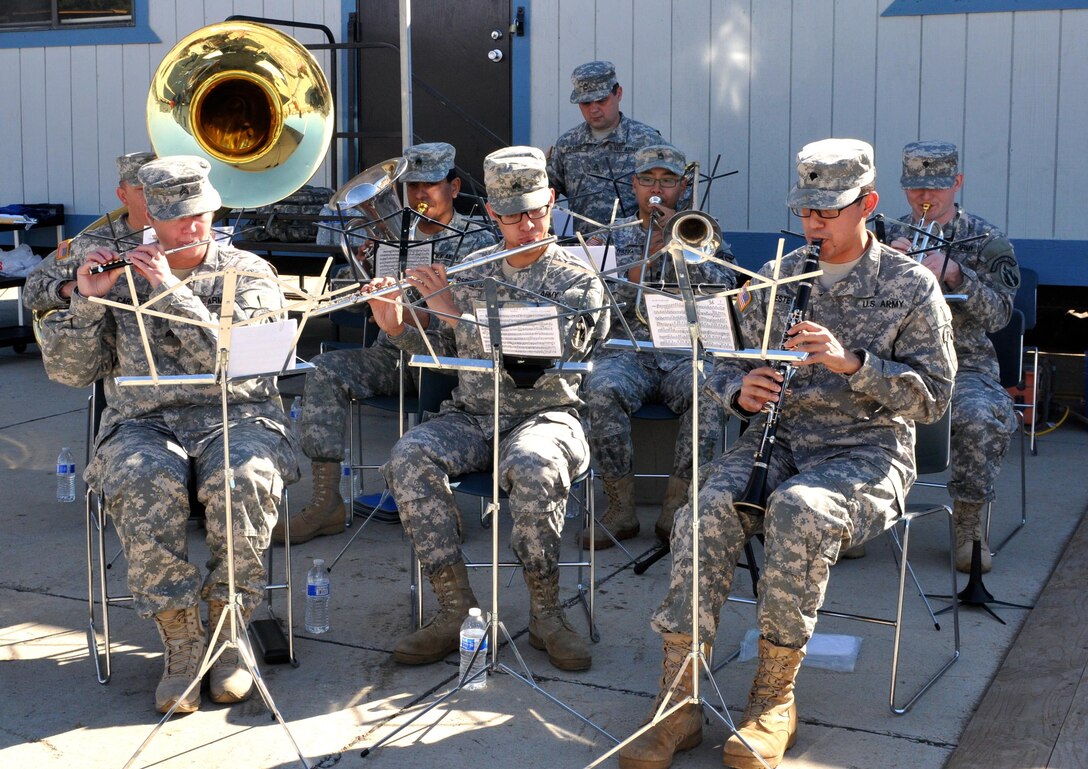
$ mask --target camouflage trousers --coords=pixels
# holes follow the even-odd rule
[[[735,511],[732,500],[745,489],[752,467],[752,457],[761,431],[748,430],[728,453],[700,471],[699,508],[699,633],[712,641],[717,631],[719,613],[730,592],[735,567],[749,538],[761,532],[764,536],[764,565],[759,584],[757,622],[762,635],[776,645],[800,649],[814,633],[818,610],[823,603],[831,569],[841,551],[875,536],[896,522],[903,493],[903,483],[889,462],[877,467],[870,458],[843,454],[798,472],[781,446],[774,452],[768,477],[769,492],[765,514],[751,515]],[[668,593],[651,620],[656,632],[691,632],[693,518],[690,503],[677,511],[670,542],[672,563]]]
[[[304,454],[311,459],[339,462],[342,457],[345,445],[345,430],[350,414],[350,402],[352,398],[361,399],[381,395],[394,395],[399,392],[400,372],[400,350],[381,339],[370,347],[331,351],[317,356],[310,360],[315,369],[307,374],[299,422],[300,437]],[[405,395],[416,395],[415,376],[405,376]]]
[[[692,477],[692,374],[690,365],[680,365],[670,371],[645,365],[634,355],[597,357],[585,383],[586,416],[589,426],[586,431],[597,470],[602,477],[609,479],[624,477],[633,471],[635,449],[632,437],[631,415],[646,403],[662,403],[681,417],[671,474],[684,478]],[[709,396],[701,394],[699,399],[698,442],[700,465],[714,458],[720,440],[723,417],[721,407]]]
[[[454,410],[428,420],[406,432],[395,445],[382,471],[399,509],[401,521],[427,576],[461,560],[461,522],[448,477],[491,469],[493,448],[489,430],[490,418],[476,418]],[[589,450],[578,418],[561,410],[536,414],[502,436],[499,448],[499,485],[508,495],[513,524],[510,547],[529,573],[548,575],[557,567],[566,502],[572,480],[588,468]]]
[[[125,424],[101,443],[87,471],[87,484],[104,494],[107,512],[112,516],[128,562],[128,582],[139,616],[146,618],[163,611],[198,605],[200,599],[228,601],[227,550],[222,436],[215,437],[193,458],[166,432],[149,425]],[[229,440],[233,481],[231,501],[236,588],[246,609],[254,610],[263,598],[266,576],[263,555],[268,546],[286,476],[289,481],[297,475],[295,454],[284,436],[255,422],[231,425]],[[190,516],[190,482],[194,485],[196,498],[206,509],[206,542],[210,553],[203,579],[200,568],[188,561],[187,522]]]
[[[987,502],[995,498],[993,484],[1001,468],[1001,463],[1017,425],[1012,400],[1007,391],[991,378],[974,372],[963,372],[956,376],[952,400],[951,475],[948,486],[952,499],[970,502]]]

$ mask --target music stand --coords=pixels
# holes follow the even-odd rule
[[[710,705],[709,709],[745,746],[765,769],[771,769],[770,765],[748,744],[736,729],[714,677],[700,640],[699,615],[699,486],[698,421],[699,374],[702,365],[700,324],[684,246],[674,239],[666,248],[674,268],[683,303],[690,343],[692,372],[692,419],[693,441],[691,503],[693,535],[692,540],[692,612],[691,647],[676,676],[668,685],[653,717],[625,739],[587,765],[585,769],[597,766],[666,718],[687,705]],[[707,350],[712,356],[748,359],[795,359],[802,354],[784,350],[768,350],[766,346],[769,338],[777,288],[780,284],[814,278],[820,272],[808,273],[783,279],[778,276],[784,242],[780,239],[772,279],[768,279],[731,263],[721,262],[736,272],[748,275],[757,281],[757,285],[724,291],[721,295],[729,296],[748,290],[769,289],[771,293],[762,349],[722,350]],[[697,668],[705,673],[722,706],[720,710],[700,694],[700,679]],[[675,697],[678,687],[690,667],[692,678],[692,695],[683,698]],[[694,251],[695,262],[715,257]],[[638,348],[647,349],[646,343],[635,343]]]
[[[287,736],[304,769],[311,769],[273,699],[261,674],[245,629],[245,620],[235,580],[232,502],[233,473],[230,465],[229,442],[228,385],[230,381],[299,372],[310,368],[309,364],[300,364],[293,355],[299,332],[291,331],[291,343],[279,368],[271,371],[253,372],[231,368],[231,332],[237,327],[255,326],[272,317],[283,317],[284,309],[257,314],[239,322],[232,320],[238,277],[269,278],[267,274],[230,269],[190,276],[139,305],[131,266],[124,266],[132,305],[96,297],[89,297],[90,301],[135,313],[150,376],[121,376],[116,379],[118,386],[153,386],[189,384],[219,386],[223,437],[224,504],[227,552],[228,604],[211,635],[197,674],[125,764],[123,769],[129,769],[175,712],[178,706],[201,681],[214,662],[229,648],[235,649],[252,678],[255,686],[266,706]],[[205,374],[159,376],[142,318],[145,314],[218,331],[215,371]],[[149,307],[192,280],[204,280],[216,277],[223,278],[223,293],[218,322],[198,320],[154,310]],[[229,617],[229,633],[216,648],[216,643]],[[286,285],[276,276],[275,280],[282,288]]]
[[[452,688],[374,744],[362,750],[361,757],[366,757],[374,750],[388,743],[405,729],[479,676],[496,672],[505,673],[543,695],[549,700],[614,742],[615,738],[602,728],[539,686],[500,617],[499,608],[499,525],[492,524],[491,608],[485,628],[488,648],[482,652],[490,658],[485,666],[470,676],[468,670]],[[501,378],[503,371],[503,353],[502,330],[518,324],[502,324],[497,294],[498,281],[491,276],[484,278],[486,302],[486,320],[482,322],[467,315],[461,316],[460,321],[487,327],[490,360],[439,357],[423,335],[430,354],[425,356],[413,355],[409,365],[444,370],[490,371],[492,387],[492,492],[487,514],[497,521],[500,502],[499,473],[500,454]],[[499,660],[499,632],[517,660],[521,673]],[[589,371],[590,364],[559,360],[552,373]],[[555,318],[564,317],[603,308],[585,308],[556,314]],[[524,293],[528,293],[557,307],[554,302],[524,289],[517,288]],[[478,647],[472,657],[473,664],[483,648]],[[539,247],[542,240],[528,245]]]

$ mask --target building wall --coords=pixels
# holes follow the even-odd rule
[[[577,64],[596,58],[614,61],[623,90],[623,112],[655,127],[709,170],[720,156],[719,172],[737,170],[737,174],[714,182],[707,209],[719,218],[727,232],[774,232],[792,225],[783,201],[793,180],[793,156],[806,142],[830,136],[859,137],[875,144],[882,211],[898,216],[907,210],[898,183],[901,147],[919,138],[942,138],[959,144],[966,180],[961,202],[1020,239],[1088,239],[1088,218],[1081,212],[1088,194],[1088,102],[1084,97],[1088,83],[1088,10],[964,14],[881,18],[888,0],[540,0],[531,4],[532,143],[545,148],[582,118],[569,100],[569,74]]]
[[[114,192],[117,182],[115,158],[127,152],[150,148],[145,116],[145,105],[150,82],[159,64],[178,40],[196,29],[237,14],[277,19],[295,19],[327,25],[339,41],[342,37],[342,2],[314,0],[219,0],[212,2],[173,2],[154,0],[148,4],[148,25],[161,42],[147,43],[0,48],[0,104],[8,105],[0,115],[0,204],[20,202],[64,203],[67,214],[90,220],[119,205]],[[279,27],[303,43],[325,42],[322,32]],[[323,168],[311,183],[326,184],[327,173]],[[318,52],[317,57],[327,71],[327,52]],[[51,33],[61,40],[65,32]]]

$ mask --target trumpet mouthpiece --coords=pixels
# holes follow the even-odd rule
[[[429,207],[428,203],[421,201],[415,206],[415,210],[420,214],[425,214]]]

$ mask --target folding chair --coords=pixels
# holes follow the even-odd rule
[[[94,662],[96,678],[100,684],[108,684],[112,675],[112,661],[109,611],[112,606],[132,602],[132,594],[111,594],[107,573],[120,555],[120,551],[111,559],[107,559],[107,536],[109,524],[104,498],[88,487],[85,493],[88,606],[87,642],[89,655]],[[271,577],[274,572],[274,547],[267,550],[269,580],[265,588],[266,594],[265,605],[272,622],[282,625],[276,616],[271,601],[272,591],[285,591],[287,658],[271,657],[267,643],[272,634],[256,626],[264,620],[251,621],[250,626],[265,654],[265,662],[294,662],[293,612],[290,545],[285,543],[284,562],[284,579],[280,582],[274,582]],[[89,463],[105,402],[103,381],[99,380],[93,386],[88,401],[88,418],[87,463]],[[203,507],[196,501],[195,486],[190,484],[190,519],[203,518]],[[287,492],[285,487],[280,512],[284,516],[288,544],[290,531]]]
[[[851,613],[823,608],[818,611],[819,615],[865,622],[894,628],[888,703],[891,711],[897,715],[905,714],[948,670],[960,656],[960,633],[958,603],[954,598],[957,590],[954,556],[955,535],[951,509],[947,504],[927,503],[913,503],[908,500],[904,514],[898,523],[887,531],[899,553],[897,603],[894,617],[890,618]],[[948,571],[952,596],[953,634],[951,653],[940,666],[903,705],[897,705],[898,672],[903,629],[903,607],[908,575],[915,584],[934,622],[935,630],[940,630],[925,594],[920,588],[909,561],[910,534],[914,521],[936,513],[946,514],[948,523]],[[951,408],[947,408],[941,420],[931,425],[916,425],[917,436],[915,450],[916,467],[919,477],[942,473],[949,466],[951,427]],[[943,488],[946,484],[930,479],[919,479],[914,486]],[[728,600],[733,602],[755,604],[755,600],[731,595]],[[904,528],[900,539],[896,527],[900,524]]]

